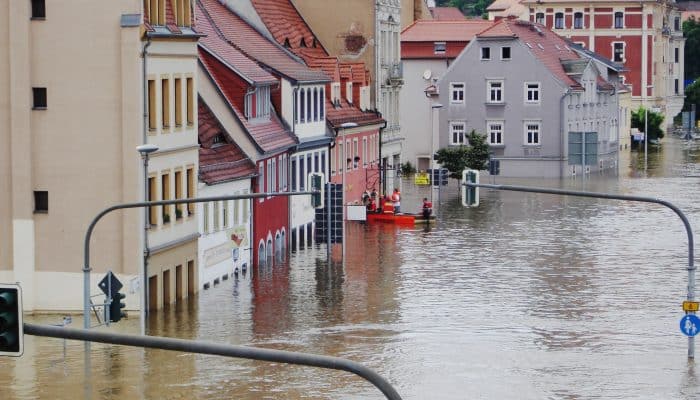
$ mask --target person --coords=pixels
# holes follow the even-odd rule
[[[368,202],[367,203],[366,207],[368,212],[372,213],[376,212],[376,206],[375,199],[371,197],[370,197]]]
[[[393,207],[396,214],[400,213],[400,209],[401,205],[400,202],[401,194],[398,188],[395,188],[391,199],[393,203]]]
[[[384,214],[394,214],[395,212],[395,208],[392,202],[392,199],[388,196],[386,196],[384,200],[383,211]]]
[[[422,209],[422,213],[424,218],[428,219],[432,213],[432,202],[428,201],[428,199],[424,197],[423,202]]]

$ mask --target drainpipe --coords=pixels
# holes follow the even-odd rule
[[[564,162],[565,158],[564,150],[564,135],[566,134],[565,107],[565,100],[571,93],[571,89],[570,87],[566,89],[560,101],[560,122],[561,126],[560,141],[560,157],[561,161],[560,168],[560,180],[565,176],[565,169],[566,167]]]
[[[141,275],[143,280],[141,291],[141,307],[140,322],[141,334],[145,336],[146,324],[145,317],[148,310],[148,260],[150,255],[150,251],[148,241],[148,232],[150,228],[149,217],[149,209],[147,206],[143,211],[144,220],[143,225],[144,232],[143,247],[143,270]],[[149,121],[149,113],[153,110],[149,110],[148,84],[147,75],[147,63],[148,49],[151,44],[151,40],[149,36],[146,43],[143,47],[142,56],[143,60],[142,65],[143,95],[143,121],[142,144],[147,144],[147,136]],[[144,175],[148,177],[148,156],[144,157]],[[144,183],[144,199],[148,199],[148,180],[146,179]]]

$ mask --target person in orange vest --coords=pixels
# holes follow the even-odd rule
[[[401,205],[400,202],[401,194],[398,188],[395,188],[391,199],[393,203],[393,207],[395,211],[396,214],[400,213],[400,209]]]
[[[394,214],[395,210],[394,206],[390,197],[386,196],[384,200],[383,211],[384,214]]]
[[[431,202],[426,198],[424,198],[423,201],[422,209],[422,213],[424,218],[428,219],[432,213],[432,202]]]

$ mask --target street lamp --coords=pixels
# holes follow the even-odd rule
[[[141,273],[142,278],[141,280],[142,286],[140,303],[141,307],[140,319],[141,331],[142,335],[145,335],[146,319],[148,304],[148,259],[149,255],[148,236],[148,232],[150,228],[149,207],[144,207],[144,231],[143,254],[143,261]],[[137,151],[141,154],[143,161],[144,196],[144,201],[150,201],[149,197],[148,176],[148,162],[150,154],[155,152],[160,148],[153,144],[144,144],[136,147]]]
[[[430,193],[431,197],[431,204],[433,201],[433,196],[435,171],[436,163],[435,159],[436,147],[436,138],[438,130],[435,126],[434,116],[435,112],[444,106],[440,103],[431,103],[431,113],[430,117],[431,125],[431,159],[430,163],[431,169],[431,176],[430,180],[431,184],[431,189]],[[438,175],[438,186],[440,183],[440,178]],[[439,125],[439,118],[438,123]]]

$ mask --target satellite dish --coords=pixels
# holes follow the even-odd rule
[[[432,74],[431,70],[430,69],[426,69],[423,74],[423,79],[428,80],[431,78]]]

